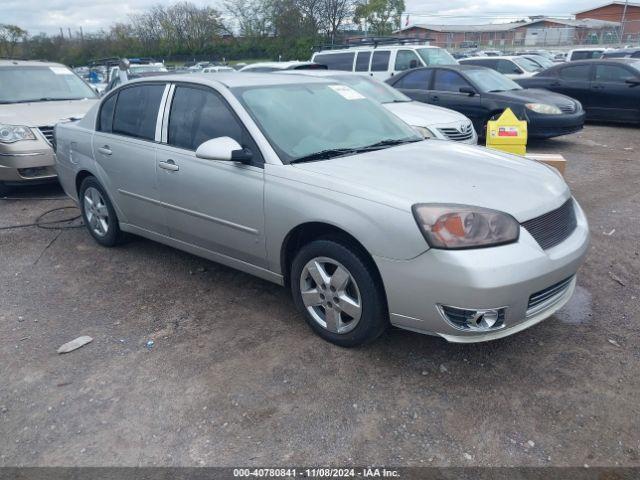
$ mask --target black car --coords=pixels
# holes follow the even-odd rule
[[[527,88],[543,88],[551,91],[570,96],[580,101],[587,114],[587,119],[616,122],[635,123],[640,122],[640,59],[625,58],[576,61],[554,66],[530,78],[517,80],[520,85]]]
[[[414,100],[447,108],[460,112],[471,119],[477,132],[484,137],[487,121],[498,117],[506,108],[510,108],[517,117],[528,122],[528,135],[532,138],[550,138],[579,131],[583,127],[585,114],[579,102],[571,98],[544,90],[524,89],[510,79],[492,69],[473,65],[443,65],[410,70],[389,78],[387,82]]]
[[[620,49],[605,51],[602,56],[603,59],[618,58],[640,58],[640,48],[624,48]]]

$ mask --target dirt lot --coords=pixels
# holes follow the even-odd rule
[[[393,329],[371,347],[346,351],[322,341],[305,325],[283,288],[141,238],[115,249],[100,248],[83,229],[50,231],[34,228],[0,231],[0,465],[267,465],[282,464],[493,465],[541,465],[639,466],[640,458],[640,129],[589,125],[582,134],[531,145],[531,151],[563,153],[569,160],[567,179],[591,221],[592,245],[572,302],[552,318],[510,338],[479,345],[453,345],[439,339]],[[17,192],[24,199],[0,201],[0,225],[30,222],[45,210],[70,203],[66,200],[37,200],[32,197],[62,195],[56,187]],[[79,335],[92,335],[94,342],[68,355],[57,355],[56,348]]]

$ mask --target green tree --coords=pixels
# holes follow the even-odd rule
[[[366,0],[361,3],[357,4],[354,13],[354,22],[357,23],[365,22],[367,31],[375,35],[381,36],[390,34],[396,29],[400,29],[400,17],[405,8],[404,0]]]

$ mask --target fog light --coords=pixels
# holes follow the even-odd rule
[[[499,329],[504,326],[506,307],[491,309],[465,309],[442,305],[438,305],[439,310],[444,319],[458,329],[473,331],[486,331]]]

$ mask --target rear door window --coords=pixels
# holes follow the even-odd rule
[[[153,84],[151,85],[138,85],[124,88],[119,91],[113,122],[112,133],[148,140],[154,140],[158,112],[165,86],[164,84]]]
[[[432,75],[432,70],[426,69],[420,69],[408,73],[403,77],[394,85],[396,88],[407,89],[415,89],[428,90],[430,82]]]
[[[512,61],[511,60],[499,59],[501,60],[496,60],[497,66],[495,69],[500,73],[505,74],[521,74],[522,72],[521,68]]]
[[[369,71],[369,64],[371,56],[371,51],[362,51],[357,53],[355,71]]]
[[[559,77],[566,80],[588,80],[589,75],[590,65],[578,65],[574,66],[565,67],[560,70]]]
[[[435,74],[434,86],[433,89],[437,91],[445,91],[459,93],[461,87],[470,87],[471,85],[457,72],[449,70],[438,70]]]
[[[103,103],[100,110],[98,130],[103,132],[110,133],[112,132],[113,120],[114,112],[117,98],[118,94],[114,94],[107,98]]]
[[[346,52],[344,53],[337,53],[319,54],[314,57],[314,62],[325,65],[332,70],[352,71],[355,52]]]
[[[374,51],[372,58],[371,71],[386,71],[389,69],[390,51]]]
[[[175,91],[170,112],[168,128],[168,144],[177,147],[195,151],[201,144],[210,139],[227,136],[232,138],[242,145],[243,141],[243,130],[239,122],[221,97],[216,93],[205,88],[178,86]]]
[[[625,79],[635,76],[631,72],[624,68],[616,65],[597,65],[595,68],[595,80],[603,82],[614,82],[623,83]]]

